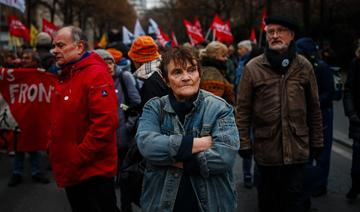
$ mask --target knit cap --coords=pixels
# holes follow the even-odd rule
[[[140,63],[145,63],[156,59],[161,56],[160,55],[158,51],[158,47],[152,37],[148,36],[139,36],[133,43],[129,52],[128,51],[128,56],[134,61]]]
[[[110,53],[103,49],[95,49],[97,50],[93,50],[104,60],[105,60],[109,59],[113,61],[114,62],[115,62],[113,57]]]
[[[114,48],[109,48],[105,50],[112,55],[114,59],[116,64],[118,64],[123,56],[122,52]]]

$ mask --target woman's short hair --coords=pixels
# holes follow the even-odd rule
[[[217,58],[220,56],[227,55],[228,51],[228,49],[226,45],[218,41],[212,41],[207,45],[205,49],[202,53],[201,57]]]
[[[191,47],[178,46],[176,47],[167,49],[162,55],[162,60],[160,66],[161,71],[162,75],[165,80],[168,80],[168,72],[167,67],[170,63],[172,60],[176,66],[179,66],[185,69],[187,65],[187,62],[191,63],[192,65],[197,66],[199,74],[201,75],[200,64],[199,59],[197,55],[198,55],[195,49]]]

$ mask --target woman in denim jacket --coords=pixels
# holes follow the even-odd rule
[[[154,212],[177,211],[206,212],[219,211],[224,212],[236,210],[236,196],[232,170],[239,147],[239,138],[234,116],[233,108],[224,100],[208,92],[199,89],[200,77],[199,61],[191,49],[183,47],[176,47],[164,53],[162,63],[162,74],[172,92],[168,95],[161,97],[155,97],[144,106],[143,113],[139,121],[139,125],[136,136],[137,145],[141,153],[147,161],[147,165],[144,176],[141,204],[142,211]]]

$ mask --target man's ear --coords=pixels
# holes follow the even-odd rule
[[[85,46],[84,41],[79,41],[77,45],[79,50],[80,50],[78,54],[81,55],[83,54],[85,50]]]

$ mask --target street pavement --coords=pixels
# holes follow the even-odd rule
[[[30,170],[30,164],[27,160],[25,164],[24,182],[14,188],[8,188],[7,183],[11,174],[13,157],[0,152],[0,212],[70,212],[71,210],[67,202],[64,190],[57,187],[53,180],[45,156],[43,165],[47,174],[51,179],[51,183],[46,185],[41,184],[37,184],[31,181]],[[341,102],[335,102],[334,119],[334,139],[338,142],[334,142],[332,153],[330,174],[329,178],[328,193],[324,196],[312,199],[312,211],[329,212],[329,211],[352,212],[360,212],[360,197],[353,203],[349,203],[344,196],[351,186],[350,172],[351,162],[351,142],[347,137],[347,120],[343,115],[343,111]],[[242,160],[238,155],[234,169],[238,195],[238,212],[257,212],[257,196],[255,188],[249,189],[243,187],[241,166]],[[135,211],[141,211],[134,206]],[[335,129],[337,133],[337,138],[335,135]],[[116,194],[120,195],[118,189]]]

